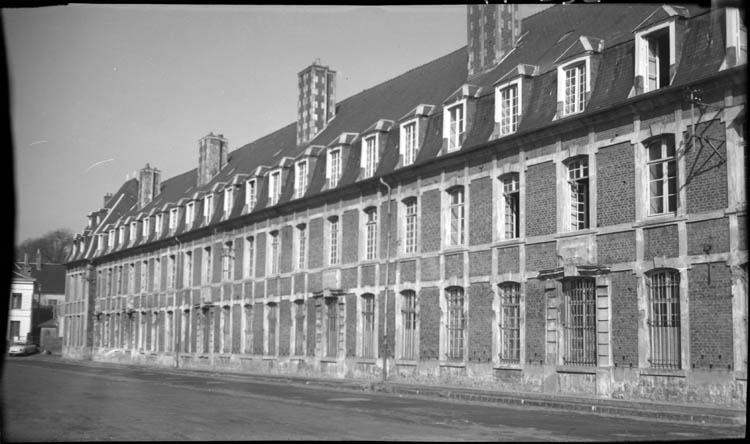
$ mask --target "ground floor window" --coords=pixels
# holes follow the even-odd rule
[[[294,330],[294,353],[296,356],[300,356],[304,354],[304,332],[305,310],[304,300],[299,300],[294,302],[294,321],[295,325]]]
[[[278,305],[275,303],[269,303],[267,306],[268,309],[267,314],[267,324],[268,328],[267,343],[267,355],[276,355],[276,330],[278,314]]]
[[[564,342],[563,363],[569,365],[596,366],[596,308],[594,279],[588,278],[571,278],[563,281],[564,309],[563,315]]]
[[[501,362],[512,363],[520,363],[520,284],[513,282],[507,282],[499,285],[500,296],[499,353],[499,358]]]
[[[457,287],[452,287],[447,289],[447,321],[446,325],[447,335],[447,339],[446,358],[450,360],[462,360],[464,356],[464,339],[465,327],[464,304],[464,293],[463,288]]]
[[[416,324],[417,319],[416,306],[416,295],[414,291],[407,290],[402,293],[401,318],[402,331],[401,340],[402,345],[401,352],[401,358],[407,360],[417,360],[417,338],[416,333],[417,329]]]
[[[12,341],[13,340],[18,340],[20,335],[20,321],[10,321],[9,331],[9,335]]]
[[[339,331],[339,321],[338,317],[339,315],[338,311],[339,311],[337,298],[328,298],[326,301],[327,320],[326,339],[326,357],[338,357]]]
[[[679,369],[681,365],[680,297],[679,292],[680,276],[677,270],[659,270],[648,275],[650,317],[648,321],[650,340],[650,364],[652,368],[666,368]]]
[[[375,315],[375,298],[373,294],[362,295],[362,358],[376,358],[375,346],[376,342]]]

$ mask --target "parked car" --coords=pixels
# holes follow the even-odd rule
[[[17,355],[23,355],[34,354],[38,352],[38,349],[36,345],[32,343],[15,342],[11,344],[8,354],[12,356]]]

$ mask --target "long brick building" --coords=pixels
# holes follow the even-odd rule
[[[334,70],[316,63],[298,73],[298,121],[230,152],[227,138],[211,133],[198,142],[198,168],[168,179],[149,164],[88,216],[88,225],[77,238],[67,269],[64,355],[76,358],[222,370],[303,374],[463,385],[500,389],[745,406],[747,373],[746,100],[746,27],[742,9],[688,5],[623,4],[615,5],[558,5],[521,20],[514,5],[468,6],[467,46],[337,103]]]

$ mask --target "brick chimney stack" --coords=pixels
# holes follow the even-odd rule
[[[468,76],[472,77],[485,71],[495,66],[514,48],[521,35],[521,22],[517,4],[475,4],[467,6],[468,59]]]
[[[142,208],[149,204],[153,199],[157,197],[160,191],[160,178],[161,174],[160,170],[153,168],[147,163],[145,167],[141,169],[139,173],[138,202],[138,208]]]
[[[313,64],[298,73],[298,107],[297,130],[297,144],[302,145],[310,141],[325,128],[328,123],[335,117],[336,108],[335,95],[335,85],[336,71],[332,70],[327,66],[322,66],[316,60]]]
[[[104,195],[103,202],[103,207],[106,207],[108,202],[112,198],[113,194],[111,193],[107,193]]]
[[[212,131],[210,134],[199,140],[199,160],[197,185],[201,186],[211,181],[227,163],[228,147],[228,140],[221,135],[214,135]]]

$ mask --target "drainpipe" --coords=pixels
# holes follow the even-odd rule
[[[173,311],[172,326],[173,342],[174,364],[175,368],[179,368],[179,351],[181,334],[178,334],[175,327],[177,323],[178,314],[177,305],[177,296],[176,291],[173,297]],[[175,240],[178,246],[178,250],[175,254],[175,270],[173,274],[173,278],[177,284],[177,270],[183,270],[180,261],[182,256],[181,252],[182,244],[176,235]],[[181,325],[181,330],[185,327]],[[181,320],[181,312],[179,314]]]
[[[382,352],[383,370],[382,374],[384,383],[387,378],[387,321],[388,299],[389,272],[390,258],[391,232],[391,187],[380,176],[380,182],[388,189],[387,210],[387,241],[386,246],[385,277],[384,294],[385,292],[384,309],[384,322],[383,343]]]

